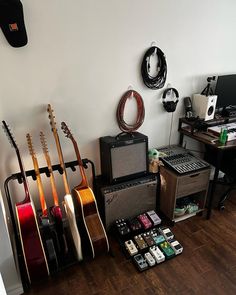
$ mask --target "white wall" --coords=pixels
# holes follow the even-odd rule
[[[140,66],[143,55],[154,40],[167,57],[168,71],[167,82],[179,90],[180,98],[199,92],[205,87],[208,74],[236,73],[236,61],[235,57],[236,47],[235,35],[236,21],[236,0],[196,0],[151,0],[147,1],[135,0],[73,0],[69,1],[55,0],[48,1],[22,0],[29,41],[28,45],[18,49],[10,47],[1,33],[0,36],[0,79],[1,83],[0,92],[1,105],[0,116],[10,124],[19,146],[27,169],[32,169],[32,163],[27,150],[25,134],[30,131],[34,138],[36,152],[40,154],[38,135],[40,130],[44,130],[48,136],[49,146],[54,164],[58,162],[54,141],[49,126],[46,110],[47,103],[51,103],[54,108],[58,125],[63,120],[67,122],[79,144],[81,156],[89,158],[95,162],[97,175],[100,171],[98,137],[108,135],[116,135],[119,131],[115,117],[116,108],[119,100],[130,84],[141,94],[144,100],[146,112],[145,121],[139,131],[149,136],[149,147],[156,147],[168,144],[171,115],[162,110],[161,95],[164,89],[155,91],[146,88],[141,81]],[[1,187],[5,177],[19,170],[14,152],[10,147],[3,132],[1,132],[0,175]],[[71,143],[59,131],[66,162],[75,159]],[[178,140],[177,124],[179,116],[183,116],[183,103],[181,100],[174,115],[174,128],[172,132],[171,142],[175,144]],[[45,166],[43,156],[39,155],[40,166]],[[70,180],[72,184],[78,182],[76,178]]]

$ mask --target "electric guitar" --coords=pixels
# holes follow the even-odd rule
[[[25,194],[25,198],[20,202],[16,203],[15,207],[17,223],[18,223],[20,239],[22,247],[25,264],[29,281],[30,282],[38,281],[40,279],[49,275],[49,270],[46,257],[44,250],[36,217],[35,210],[30,194],[27,181],[26,175],[21,158],[19,150],[9,129],[5,121],[2,121],[4,130],[5,130],[8,136],[10,141],[14,148],[17,156],[23,183]]]
[[[40,174],[38,162],[33,146],[32,141],[32,139],[29,133],[26,135],[28,146],[29,151],[32,158],[33,163],[36,176],[36,178],[39,194],[40,201],[42,212],[41,214],[38,214],[39,220],[41,227],[42,238],[45,246],[45,251],[47,255],[48,262],[50,270],[51,272],[58,270],[58,261],[56,251],[58,243],[57,238],[56,232],[52,230],[50,226],[51,224],[50,217],[48,212],[47,205],[45,199],[44,191]]]
[[[109,250],[109,244],[105,230],[100,217],[95,197],[91,189],[88,184],[87,180],[77,143],[74,138],[64,121],[62,122],[61,127],[66,136],[72,141],[79,166],[82,179],[79,185],[72,189],[72,196],[77,200],[78,206],[77,206],[79,211],[77,217],[78,222],[82,220],[79,225],[84,224],[84,228],[87,235],[87,239],[90,243],[90,245],[92,252],[93,259],[96,255],[110,251]]]
[[[68,220],[69,226],[74,244],[76,252],[77,258],[80,262],[83,258],[83,255],[82,250],[80,233],[79,232],[76,221],[74,204],[70,192],[70,190],[67,178],[66,170],[65,166],[62,152],[60,144],[59,137],[57,132],[56,123],[54,119],[53,111],[50,104],[48,104],[47,112],[49,113],[50,124],[51,126],[55,141],[59,158],[59,160],[62,171],[63,182],[65,190],[66,195],[64,196],[64,200],[66,215]]]
[[[41,130],[40,135],[40,139],[42,146],[43,151],[47,164],[50,175],[50,180],[52,191],[53,198],[54,202],[54,207],[53,205],[50,209],[51,216],[52,215],[55,222],[55,226],[57,234],[59,241],[59,249],[60,257],[65,257],[68,252],[67,240],[66,239],[63,224],[62,213],[61,209],[59,205],[59,200],[56,187],[53,171],[49,153],[44,133]]]

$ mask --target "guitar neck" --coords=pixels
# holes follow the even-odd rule
[[[17,149],[16,148],[17,159],[18,157],[18,162],[19,164],[22,177],[23,184],[25,192],[25,197],[23,201],[18,203],[18,204],[22,204],[29,203],[31,201],[30,198],[29,188],[28,185],[26,175],[23,164],[20,154],[19,150]]]
[[[55,180],[54,176],[51,162],[50,157],[48,152],[44,152],[45,157],[47,164],[50,174],[50,180],[52,191],[54,203],[55,206],[59,206],[59,201],[56,187]]]
[[[84,169],[82,160],[80,154],[79,149],[77,143],[74,139],[73,137],[72,140],[71,138],[74,148],[75,152],[78,162],[79,166],[82,179],[80,185],[79,183],[79,187],[87,187],[85,188],[89,187],[88,183]]]
[[[38,161],[36,155],[34,151],[32,142],[30,134],[29,133],[26,135],[28,146],[28,148],[31,155],[35,172],[36,176],[37,185],[39,192],[40,203],[41,203],[42,214],[45,218],[47,215],[47,206],[46,204],[44,192],[41,178],[39,168]]]
[[[39,169],[38,162],[36,156],[32,155],[32,157],[34,168],[35,171],[37,184],[39,192],[40,202],[43,215],[43,216],[47,216],[47,206],[46,204],[44,192],[41,178]]]
[[[53,134],[55,139],[57,150],[59,158],[60,165],[62,169],[63,172],[62,173],[63,181],[65,189],[66,194],[70,194],[70,190],[67,178],[66,170],[64,162],[63,156],[59,139],[59,137],[56,130],[53,130]]]

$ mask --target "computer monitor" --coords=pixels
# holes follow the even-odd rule
[[[217,101],[216,108],[219,109],[224,109],[228,107],[235,106],[236,108],[236,74],[232,74],[234,75],[226,75],[218,76],[217,82],[216,84],[215,93],[217,96]]]

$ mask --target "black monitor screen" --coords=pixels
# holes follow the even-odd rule
[[[215,94],[217,95],[217,108],[225,108],[231,106],[236,106],[236,74],[232,75],[228,75],[218,76],[217,82],[215,90]]]

